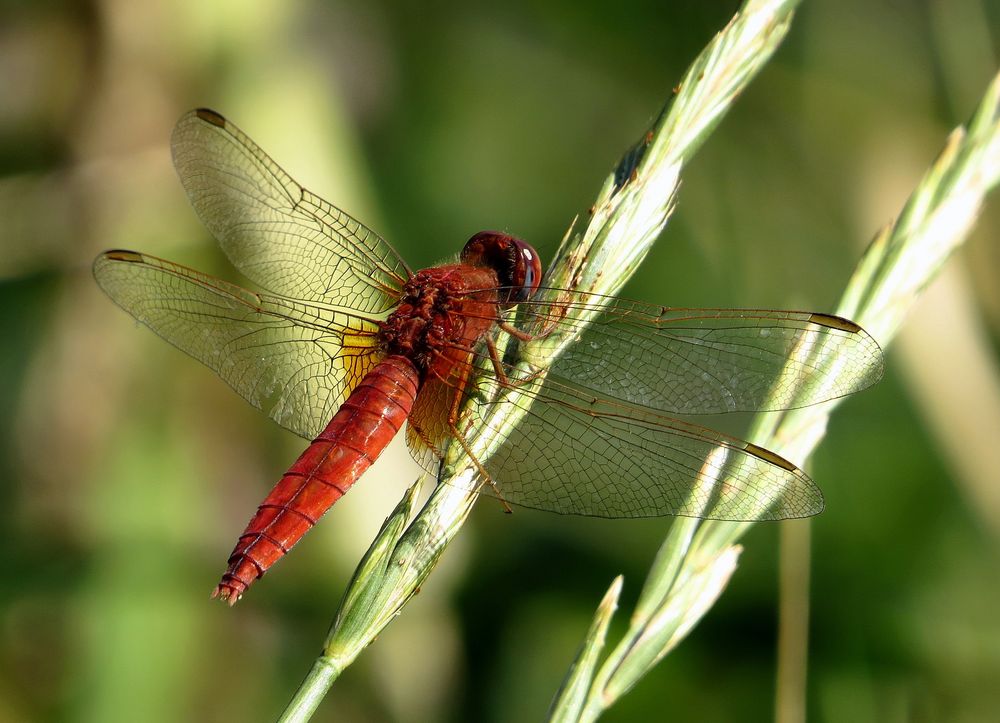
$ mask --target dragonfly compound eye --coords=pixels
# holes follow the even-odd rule
[[[496,272],[499,285],[508,291],[502,305],[512,306],[531,297],[540,284],[542,273],[540,258],[535,250],[527,243],[510,235],[494,231],[483,231],[472,236],[463,249],[460,259],[465,263],[490,267]]]

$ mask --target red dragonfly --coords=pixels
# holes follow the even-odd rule
[[[134,251],[107,250],[93,264],[98,284],[119,306],[171,343],[210,367],[248,401],[311,443],[264,500],[238,540],[215,594],[231,604],[316,523],[367,469],[406,422],[408,444],[416,459],[434,470],[453,440],[468,449],[456,424],[463,404],[471,395],[472,368],[492,370],[501,385],[522,385],[522,417],[489,457],[475,461],[486,491],[507,503],[564,513],[609,517],[680,515],[734,520],[804,517],[822,510],[822,495],[811,479],[790,462],[762,448],[671,416],[782,409],[817,403],[865,388],[882,376],[882,354],[876,342],[854,322],[826,314],[793,311],[667,308],[566,290],[557,293],[558,302],[535,300],[542,278],[540,259],[530,245],[501,232],[476,233],[456,261],[413,273],[385,240],[354,218],[300,186],[241,131],[215,111],[200,109],[183,116],[172,135],[173,161],[192,204],[237,269],[264,291],[254,292],[170,262]],[[544,373],[519,374],[499,350],[555,332],[579,337]],[[565,312],[570,308],[600,310],[586,329]],[[834,354],[837,364],[815,363]]]

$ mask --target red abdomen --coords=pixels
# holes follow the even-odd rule
[[[403,425],[412,408],[419,384],[419,374],[413,363],[405,357],[392,354],[365,376],[320,435],[314,440],[271,491],[239,539],[228,561],[228,568],[214,594],[233,604],[247,588],[292,547],[371,465]]]

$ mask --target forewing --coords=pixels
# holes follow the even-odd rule
[[[676,515],[727,520],[781,519],[810,516],[823,510],[822,494],[808,476],[786,460],[760,447],[693,425],[627,405],[588,398],[586,394],[549,380],[536,399],[514,396],[515,401],[498,402],[506,407],[486,409],[488,419],[503,419],[527,406],[528,412],[511,430],[502,422],[492,431],[503,438],[498,450],[482,463],[496,486],[482,485],[485,493],[498,495],[509,503],[559,513],[618,518]]]
[[[96,259],[93,272],[101,288],[123,309],[171,343],[210,367],[242,396],[287,429],[312,440],[322,430],[349,393],[380,358],[375,344],[378,325],[370,319],[321,306],[249,291],[161,259],[131,251],[107,251]]]
[[[300,186],[237,127],[213,111],[201,109],[186,114],[177,124],[171,141],[175,167],[191,202],[202,221],[214,235],[231,261],[243,274],[262,287],[277,294],[351,308],[370,313],[385,313],[395,305],[409,273],[403,261],[385,240],[350,215]]]
[[[560,305],[528,306],[528,317],[538,316],[538,325],[571,325],[565,311],[608,304],[589,326],[580,325],[579,341],[568,346],[552,365],[549,375],[612,397],[673,414],[705,414],[744,411],[768,411],[806,406],[850,394],[874,384],[882,376],[882,355],[879,346],[861,327],[846,319],[826,314],[790,311],[725,309],[676,309],[573,293]]]

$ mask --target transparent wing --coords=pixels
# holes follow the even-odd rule
[[[566,292],[565,301],[558,304],[527,304],[525,328],[558,327],[561,333],[579,328],[579,342],[570,345],[551,367],[551,376],[615,398],[673,414],[705,414],[744,411],[766,411],[801,407],[850,394],[878,382],[883,372],[882,352],[874,339],[855,323],[833,315],[796,311],[668,308],[592,295]],[[585,328],[565,316],[568,310],[610,304]]]
[[[563,291],[559,303],[522,303],[521,321],[544,345],[546,332],[579,336],[553,363],[541,388],[529,394],[527,386],[504,401],[488,404],[483,415],[501,443],[492,456],[480,461],[496,486],[485,485],[482,490],[518,505],[562,513],[609,517],[676,515],[729,520],[779,519],[810,516],[823,510],[822,494],[809,477],[787,460],[758,446],[663,414],[702,414],[795,408],[850,394],[873,384],[882,375],[882,354],[876,342],[854,322],[826,314],[775,310],[674,309]],[[506,365],[505,373],[515,388],[531,382]],[[588,327],[573,320],[574,315],[602,308]],[[513,430],[500,420],[524,413]],[[476,349],[481,363],[486,351]]]
[[[160,259],[134,251],[106,251],[94,261],[94,275],[101,288],[122,308],[166,340],[211,368],[242,396],[287,429],[311,440],[322,430],[349,393],[381,357],[376,345],[377,324],[361,315],[266,294],[259,294]]]
[[[752,444],[629,405],[597,400],[562,384],[546,381],[537,397],[500,403],[529,409],[523,420],[512,429],[493,429],[503,440],[497,451],[482,463],[497,486],[483,485],[482,492],[498,495],[509,503],[559,513],[618,518],[676,515],[728,520],[780,519],[811,516],[824,508],[821,492],[807,475],[781,457]]]
[[[200,109],[186,114],[177,124],[171,141],[175,167],[195,210],[237,269],[260,286],[277,294],[348,307],[370,313],[385,313],[397,303],[400,290],[410,274],[405,264],[388,243],[356,219],[300,186],[237,127],[212,110]]]
[[[421,467],[432,474],[436,474],[451,435],[448,423],[448,418],[454,394],[458,392],[451,384],[429,376],[424,381],[416,398],[414,406],[407,420],[406,437],[407,444],[412,457]]]

